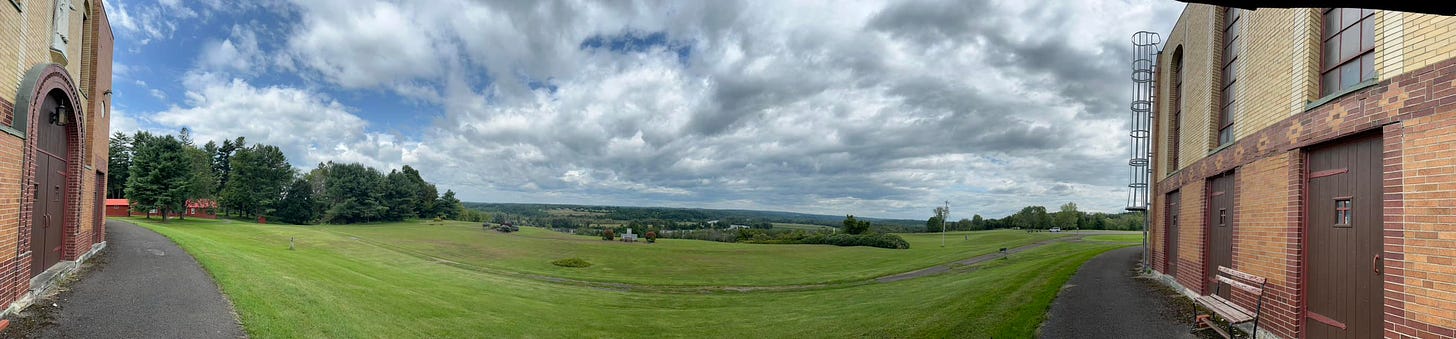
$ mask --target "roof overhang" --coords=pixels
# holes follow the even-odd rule
[[[1449,2],[1439,1],[1358,1],[1343,0],[1327,1],[1303,0],[1275,0],[1265,1],[1243,0],[1178,0],[1182,2],[1204,4],[1253,10],[1261,8],[1333,8],[1347,7],[1443,15],[1456,15],[1456,7]]]

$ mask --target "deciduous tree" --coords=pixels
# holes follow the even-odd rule
[[[852,215],[847,215],[845,219],[842,223],[845,232],[851,234],[861,234],[869,230],[870,226],[870,222],[863,220],[858,220]]]

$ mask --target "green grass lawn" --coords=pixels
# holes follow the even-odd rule
[[[1140,232],[1133,234],[1120,234],[1098,235],[1085,237],[1084,240],[1089,241],[1118,242],[1137,243],[1140,244],[1143,240],[1143,236]]]
[[[1056,292],[1082,263],[1096,254],[1128,244],[1092,242],[1058,243],[985,264],[974,270],[887,283],[805,291],[690,294],[627,292],[552,283],[469,270],[370,244],[332,227],[285,226],[197,220],[159,224],[154,220],[124,219],[168,236],[199,260],[233,302],[250,337],[351,337],[378,338],[423,337],[977,337],[1031,338]],[[674,259],[660,254],[649,259],[661,267],[678,265]],[[395,228],[418,232],[410,225],[364,227]],[[448,233],[435,233],[439,239],[452,239],[458,234]],[[289,238],[297,238],[297,250],[288,250]],[[776,261],[764,261],[760,266],[778,266]],[[839,248],[812,247],[836,253]],[[775,248],[781,245],[744,245]]]
[[[777,245],[726,243],[699,240],[659,239],[656,244],[604,241],[596,237],[571,235],[532,227],[513,233],[488,232],[474,223],[413,221],[387,224],[313,226],[317,229],[358,238],[384,246],[484,268],[593,281],[676,286],[752,286],[814,284],[863,280],[917,269],[997,251],[1000,247],[1014,247],[1065,235],[1052,233],[1030,233],[1013,231],[953,232],[946,235],[946,247],[940,247],[941,237],[937,234],[902,234],[912,248],[899,250],[867,247],[841,247],[826,245]],[[573,257],[583,259],[593,264],[587,268],[570,268],[551,265],[554,260]]]

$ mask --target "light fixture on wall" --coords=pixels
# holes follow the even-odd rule
[[[70,111],[65,102],[58,102],[56,109],[50,113],[50,123],[57,125],[65,126],[70,123]]]

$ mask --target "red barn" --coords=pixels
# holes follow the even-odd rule
[[[105,217],[125,217],[131,215],[128,200],[126,199],[105,199]]]
[[[186,204],[186,209],[184,212],[186,217],[191,217],[211,219],[217,219],[216,211],[217,205],[215,201],[210,199],[199,199],[197,200],[189,200]]]
[[[216,211],[217,205],[215,201],[210,199],[187,200],[182,216],[198,218],[213,219],[217,218]],[[126,199],[106,199],[106,217],[123,217],[131,215],[129,201]],[[177,217],[176,211],[169,215],[169,217]],[[157,213],[154,209],[153,213]]]

